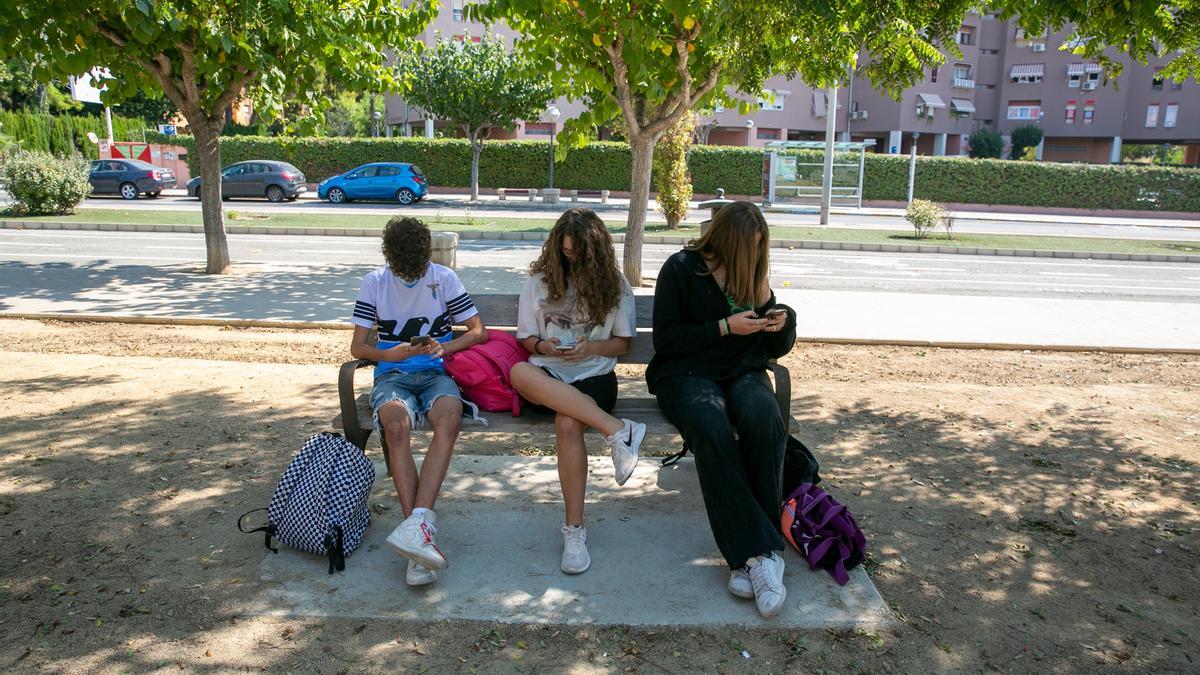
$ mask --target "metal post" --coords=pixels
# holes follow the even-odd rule
[[[912,137],[912,142],[910,155],[909,174],[908,180],[907,201],[910,205],[913,200],[913,196],[917,148],[917,140],[919,137],[919,132],[913,132]]]
[[[819,221],[821,225],[828,225],[832,187],[834,150],[835,146],[837,95],[837,85],[829,87],[828,94],[828,101],[826,107],[826,122],[825,153],[823,171],[823,180],[820,209],[820,216]]]
[[[112,123],[111,108],[105,105],[105,115],[107,131],[107,138],[111,146],[114,139],[113,127]]]
[[[554,154],[555,136],[552,123],[549,148],[550,148],[549,157],[549,188],[553,188],[554,182]]]
[[[865,145],[859,149],[860,154],[857,191],[857,208],[861,209],[862,207],[863,190],[865,169]]]

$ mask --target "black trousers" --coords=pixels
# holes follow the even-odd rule
[[[785,549],[785,542],[780,532],[781,496],[781,476],[787,433],[766,373],[757,370],[723,382],[690,376],[673,376],[656,384],[656,395],[660,408],[678,430],[694,454],[701,489],[714,540],[731,569],[739,568],[751,557]]]

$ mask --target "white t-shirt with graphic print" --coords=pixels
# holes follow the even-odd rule
[[[427,335],[442,343],[452,340],[452,323],[461,323],[478,313],[473,301],[454,271],[442,265],[429,263],[423,276],[412,284],[398,277],[386,265],[364,275],[350,322],[357,326],[377,329],[379,350],[409,342],[413,336]],[[415,372],[442,367],[442,359],[422,355],[397,362],[380,362],[375,369],[375,377],[391,370]]]
[[[519,301],[516,337],[522,339],[532,336],[547,339],[557,336],[562,344],[575,343],[581,336],[590,341],[600,341],[615,337],[634,337],[636,333],[636,310],[632,289],[623,276],[620,277],[622,290],[618,306],[606,316],[603,324],[592,324],[578,304],[573,289],[569,289],[562,301],[551,305],[547,299],[548,291],[542,274],[538,273],[528,278],[522,290]],[[533,365],[546,368],[563,381],[569,383],[610,372],[615,368],[618,358],[611,356],[593,355],[572,363],[557,356],[535,355],[529,360]]]

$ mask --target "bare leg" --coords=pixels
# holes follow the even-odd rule
[[[409,414],[403,403],[393,400],[379,407],[378,416],[386,439],[389,464],[392,471],[392,479],[405,516],[411,515],[417,493],[417,472],[411,449],[411,424]]]
[[[588,468],[587,454],[584,439],[585,425],[580,421],[562,414],[555,417],[557,465],[564,502],[564,525],[582,525]]]
[[[447,472],[454,445],[460,430],[462,410],[462,402],[452,396],[443,396],[436,399],[427,416],[429,422],[433,429],[433,435],[421,467],[420,479],[416,492],[414,506],[432,509],[434,505]]]
[[[623,422],[602,410],[593,399],[570,385],[551,377],[539,368],[529,363],[519,363],[510,371],[510,381],[519,393],[528,400],[547,407],[558,413],[575,419],[599,431],[606,436],[611,435],[621,430],[624,426]]]

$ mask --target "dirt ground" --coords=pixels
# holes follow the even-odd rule
[[[327,428],[336,406],[335,366],[345,358],[348,332],[142,326],[0,320],[0,671],[69,673],[170,671],[417,672],[750,672],[875,673],[953,671],[1058,672],[1200,672],[1200,357],[798,345],[786,361],[794,377],[794,413],[821,461],[826,486],[853,510],[871,543],[867,569],[898,621],[886,631],[786,631],[770,628],[650,630],[620,626],[565,627],[453,621],[429,624],[353,619],[299,619],[240,615],[237,608],[257,592],[261,540],[234,532],[233,517],[267,502],[285,462],[310,433]],[[463,439],[458,453],[485,454],[553,447],[545,435],[499,443]]]

